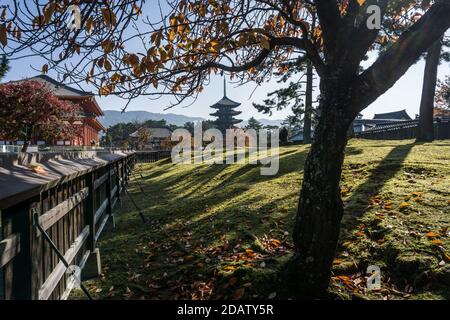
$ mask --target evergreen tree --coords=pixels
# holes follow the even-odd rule
[[[434,140],[434,103],[436,99],[436,89],[438,70],[439,65],[441,61],[450,61],[449,52],[443,49],[450,47],[450,41],[444,37],[434,43],[428,50],[426,55],[423,85],[420,107],[419,123],[417,141],[430,141]]]
[[[5,75],[6,75],[10,68],[9,66],[9,62],[6,56],[4,54],[1,59],[0,66],[0,80],[2,80]]]
[[[288,143],[288,139],[289,133],[288,129],[286,127],[282,127],[280,130],[279,136],[280,142],[281,145],[286,144]]]
[[[435,99],[437,106],[443,108],[450,109],[450,76],[447,76],[445,80],[443,81],[439,81],[438,86],[438,88]]]
[[[253,117],[251,117],[248,121],[247,126],[246,124],[245,129],[253,129],[257,131],[263,128],[263,127],[262,123],[257,120]]]

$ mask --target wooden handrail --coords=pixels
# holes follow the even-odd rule
[[[87,197],[89,191],[87,187],[82,190],[73,196],[59,204],[55,207],[51,209],[39,217],[39,222],[43,229],[47,230],[58,221],[79,204]]]

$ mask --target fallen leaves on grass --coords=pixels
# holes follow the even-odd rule
[[[440,234],[435,232],[431,232],[433,231],[426,233],[426,237],[429,238],[441,237],[440,236]]]
[[[403,211],[407,209],[410,208],[411,205],[410,204],[406,202],[402,202],[399,206],[399,208],[402,212]]]
[[[431,241],[434,245],[441,245],[444,243],[442,241],[438,239],[435,239]]]
[[[245,292],[245,288],[241,287],[243,288],[240,288],[236,290],[235,291],[233,295],[233,299],[235,300],[239,300],[244,296]]]

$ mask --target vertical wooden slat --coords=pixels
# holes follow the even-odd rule
[[[85,222],[89,227],[90,231],[89,236],[87,243],[88,250],[94,251],[95,249],[95,208],[95,192],[93,191],[94,179],[94,173],[89,173],[86,177],[86,183],[89,190],[89,195],[86,199],[85,213],[84,216]]]

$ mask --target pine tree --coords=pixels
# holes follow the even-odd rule
[[[262,123],[257,120],[253,117],[251,117],[248,121],[248,123],[245,128],[248,129],[253,129],[257,131],[263,128],[263,127]]]
[[[2,80],[5,75],[6,75],[10,68],[9,66],[9,62],[6,56],[4,54],[1,59],[0,66],[0,80]]]

